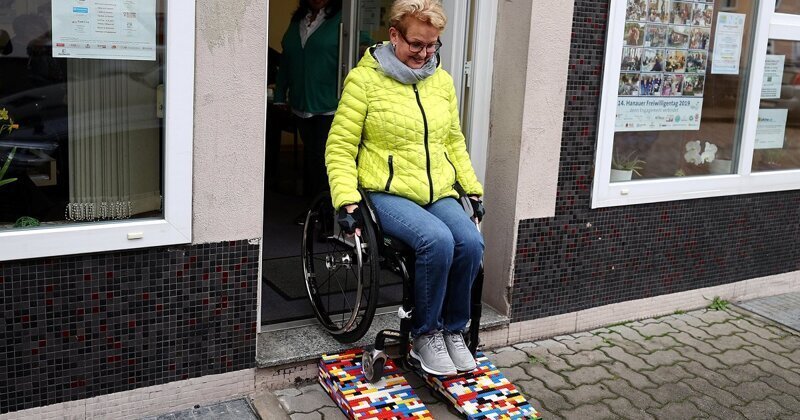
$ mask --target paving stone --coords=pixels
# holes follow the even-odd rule
[[[627,339],[620,334],[612,331],[613,332],[599,334],[602,338],[608,342],[613,346],[620,347],[628,353],[634,355],[636,355],[647,352],[638,342]],[[642,340],[642,337],[638,337],[637,340]]]
[[[641,410],[646,410],[647,408],[656,407],[660,405],[653,397],[634,387],[626,381],[621,379],[607,380],[603,382],[612,392],[627,400],[636,407]]]
[[[512,347],[508,347],[509,350],[497,353],[488,357],[497,367],[501,368],[514,366],[528,361],[529,357],[524,351],[516,349]]]
[[[618,398],[603,401],[611,410],[619,418],[630,420],[636,420],[640,419],[645,420],[654,419],[654,417],[646,412],[646,411],[635,406],[627,398]]]
[[[304,413],[294,413],[289,416],[293,420],[322,420],[322,417],[323,418],[321,413],[314,411],[316,412]]]
[[[667,383],[675,383],[687,378],[691,378],[693,376],[685,370],[679,365],[673,365],[671,366],[661,366],[653,370],[649,371],[644,370],[639,373],[641,373],[649,378],[651,382],[659,385]]]
[[[565,420],[575,420],[598,419],[617,419],[617,417],[610,411],[608,407],[602,404],[591,404],[578,407],[571,410],[564,411],[560,413]]]
[[[719,418],[727,420],[747,420],[742,414],[734,409],[730,408],[723,403],[719,402],[715,399],[706,395],[701,395],[699,396],[691,397],[687,400],[691,402],[706,414],[713,418]]]
[[[698,362],[708,369],[714,370],[727,368],[720,361],[706,354],[699,351],[691,346],[681,346],[674,349],[683,356],[690,360]]]
[[[730,392],[738,397],[745,402],[752,402],[766,399],[767,397],[780,394],[781,393],[768,386],[765,386],[762,382],[758,381],[759,382],[743,382],[727,389]]]
[[[726,322],[724,323],[720,323],[712,324],[707,327],[701,329],[707,333],[715,337],[721,337],[728,336],[743,332],[745,331],[739,328],[732,322]]]
[[[732,350],[749,347],[753,345],[752,344],[744,340],[738,335],[733,335],[729,336],[722,336],[710,341],[708,343],[721,351]]]
[[[741,404],[742,402],[737,396],[719,386],[716,386],[704,378],[697,377],[685,380],[684,383],[688,385],[695,390],[698,395],[706,396],[710,397],[723,406],[730,407]]]
[[[614,377],[602,366],[585,366],[577,369],[573,371],[563,372],[569,382],[575,386],[579,386],[585,384],[593,384],[606,379],[611,379]]]
[[[547,350],[551,354],[555,356],[559,356],[567,354],[574,354],[575,352],[567,347],[567,345],[552,339],[537,342],[538,346],[543,348]]]
[[[430,411],[433,418],[439,420],[439,419],[450,420],[462,419],[462,417],[452,412],[449,407],[445,404],[434,405],[428,406],[429,411]],[[324,420],[328,420],[327,418]]]
[[[643,337],[650,337],[661,336],[673,333],[679,332],[666,322],[655,322],[636,327],[631,327],[640,333]]]
[[[335,406],[333,401],[322,389],[319,385],[315,385],[316,389],[306,388],[300,390],[304,392],[298,396],[287,397],[279,396],[278,399],[283,407],[289,414],[296,413],[309,413],[326,406]]]
[[[718,371],[736,384],[739,384],[747,382],[756,381],[763,377],[771,375],[763,371],[760,368],[753,364],[749,364],[747,365],[740,365],[732,366],[727,369]]]
[[[538,405],[534,405],[534,407],[538,412],[540,416],[541,419],[545,419],[550,420],[550,419],[557,420],[563,420],[563,418],[545,409]]]
[[[341,410],[337,407],[324,407],[318,411],[321,413],[324,420],[347,420],[347,418]]]
[[[775,341],[780,345],[788,349],[795,349],[800,348],[800,337],[794,333],[784,332],[785,336]]]
[[[576,352],[595,350],[599,348],[610,346],[611,344],[605,342],[601,336],[588,334],[571,340],[562,341],[562,343],[572,350]]]
[[[717,359],[724,364],[728,366],[732,366],[744,364],[747,364],[754,361],[759,359],[751,353],[746,350],[742,349],[736,350],[728,350],[718,354],[714,354],[711,356]]]
[[[773,340],[781,338],[782,336],[774,333],[774,332],[767,328],[768,325],[752,317],[746,317],[746,318],[734,321],[734,324],[746,332],[754,334],[766,340]]]
[[[731,381],[727,376],[721,374],[720,371],[708,369],[696,361],[692,361],[690,362],[680,364],[688,371],[700,378],[706,379],[710,383],[716,387],[721,388],[726,388],[735,385],[735,382]],[[729,369],[726,366],[725,369]]]
[[[780,354],[786,353],[791,350],[784,347],[770,339],[765,339],[758,335],[749,331],[737,334],[738,336],[747,342],[762,347],[767,350],[773,353]]]
[[[548,350],[543,347],[535,347],[529,348],[522,349],[529,355],[528,364],[541,364],[545,366],[549,369],[555,371],[569,370],[573,369],[572,366],[568,365],[561,357],[551,354]]]
[[[796,349],[790,353],[787,353],[783,354],[783,355],[797,364],[800,364],[800,349]]]
[[[285,389],[279,390],[274,391],[275,396],[280,397],[292,397],[297,396],[301,394],[300,390],[296,388],[289,388]]]
[[[653,408],[648,410],[649,413],[660,419],[690,419],[695,417],[699,410],[693,403],[687,400],[677,402],[670,402],[661,408]]]
[[[584,351],[574,354],[575,355],[566,354],[562,356],[567,363],[575,368],[586,366],[591,366],[604,363],[610,363],[611,359],[604,353],[600,350],[592,350],[590,351]]]
[[[579,386],[573,389],[566,389],[559,392],[574,406],[591,403],[595,403],[607,398],[616,398],[616,395],[611,392],[606,385],[599,383],[598,384],[584,385]]]
[[[501,371],[506,378],[513,383],[522,380],[528,380],[532,379],[525,371],[523,368],[526,365],[522,364],[524,365],[509,367],[511,368],[501,368]]]
[[[753,401],[739,409],[747,419],[772,419],[785,414],[790,414],[774,400],[770,399],[762,400]]]
[[[640,389],[656,387],[656,385],[650,381],[647,377],[629,368],[620,362],[613,363],[604,365],[612,375],[614,375],[619,378],[624,379],[630,383],[635,388]]]
[[[657,401],[662,404],[666,404],[670,402],[677,402],[682,401],[695,394],[694,390],[687,385],[682,383],[669,383],[653,388],[643,389],[643,391],[652,396]],[[653,411],[649,410],[647,412],[654,413]],[[660,417],[657,414],[656,417]]]
[[[617,346],[612,346],[601,349],[604,353],[612,359],[623,363],[630,368],[636,370],[653,368],[653,366],[649,365],[641,358],[628,353],[621,347]]]
[[[582,332],[578,332],[571,334],[572,337],[576,339],[579,338],[590,337],[593,335],[595,335],[590,331],[580,331]]]
[[[796,414],[800,414],[800,400],[797,400],[800,396],[796,395],[795,396],[784,394],[772,396],[769,398],[774,400],[786,410]]]
[[[700,310],[698,311],[693,311],[690,313],[709,325],[717,323],[726,323],[735,319],[739,318],[740,316],[734,312],[725,310]]]
[[[777,391],[783,394],[793,395],[800,396],[800,388],[796,385],[791,384],[782,378],[774,375],[770,375],[761,378],[760,381],[768,385]]]
[[[435,404],[440,402],[439,396],[434,393],[429,386],[425,385],[418,388],[414,388],[414,390],[417,395],[422,402],[427,405],[430,404]],[[407,377],[410,376],[414,376],[413,375],[403,375]]]
[[[533,365],[530,364],[521,366],[532,379],[538,379],[544,382],[549,389],[556,391],[561,389],[570,388],[572,387],[563,376],[548,369],[548,367],[542,364]]]
[[[696,327],[703,327],[709,324],[697,316],[695,316],[705,311],[693,311],[682,314],[677,314],[673,316],[676,321],[682,321],[691,326]]]
[[[764,348],[756,346],[752,346],[745,349],[752,354],[757,358],[761,360],[768,360],[776,364],[780,367],[784,369],[790,369],[800,367],[792,360],[787,358],[782,355],[771,352]]]
[[[708,354],[719,353],[720,350],[708,343],[715,339],[709,336],[709,340],[702,340],[697,338],[693,336],[687,332],[679,332],[671,335],[674,339],[681,343],[692,347],[696,349],[700,352],[704,354]]]
[[[654,352],[650,354],[643,354],[639,356],[650,365],[655,366],[670,365],[683,361],[689,361],[673,349],[667,350],[659,350]]]
[[[534,379],[530,381],[523,381],[515,384],[522,389],[525,395],[529,395],[535,401],[549,411],[558,413],[562,410],[570,408],[572,405],[568,403],[564,396],[552,391],[546,387],[542,381]]]
[[[619,326],[608,327],[611,331],[616,333],[623,337],[626,340],[637,342],[637,343],[641,341],[644,337],[632,328],[626,325],[617,325]]]
[[[651,337],[645,338],[637,343],[648,352],[652,352],[668,349],[683,345],[668,335],[665,336]]]
[[[516,343],[511,346],[517,349],[523,350],[525,349],[538,347],[538,345],[534,342],[523,342],[519,343]]]

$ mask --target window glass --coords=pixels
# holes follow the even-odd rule
[[[31,227],[40,223],[42,227],[79,223],[163,216],[162,208],[164,52],[165,1],[120,2],[75,2],[40,0],[0,1],[0,122],[3,128],[0,140],[0,230]]]
[[[800,1],[794,0],[777,0],[776,7],[775,11],[779,13],[796,14],[800,14]]]
[[[741,0],[737,2],[646,0],[628,0],[616,113],[611,182],[628,180],[665,178],[733,173],[740,144],[754,21],[754,2]],[[741,48],[739,58],[731,58],[730,51],[715,51],[715,39],[722,36],[738,38]]]
[[[753,171],[765,171],[800,168],[800,41],[770,40],[768,49],[759,115],[752,166]]]

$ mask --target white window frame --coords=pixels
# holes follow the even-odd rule
[[[0,261],[160,246],[192,242],[192,178],[195,27],[195,1],[167,1],[166,5],[165,130],[163,196],[163,219],[143,219],[62,225],[55,227],[46,226],[22,230],[10,229],[0,231]]]
[[[610,178],[615,122],[616,105],[618,96],[617,85],[621,67],[626,0],[611,0],[606,45],[605,69],[602,87],[602,97],[598,125],[598,138],[592,198],[592,208],[608,207],[711,197],[800,189],[800,169],[763,172],[751,172],[757,119],[768,39],[800,40],[800,16],[775,13],[775,0],[760,0],[758,8],[758,19],[754,27],[755,32],[753,58],[748,85],[738,166],[736,173],[729,175],[708,175],[697,177],[681,177],[639,180],[611,183]]]

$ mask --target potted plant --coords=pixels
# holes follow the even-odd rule
[[[777,170],[781,169],[783,159],[785,155],[785,149],[765,149],[762,151],[761,166],[760,164],[761,169],[766,170]]]
[[[6,108],[0,108],[0,137],[7,133],[11,133],[15,129],[19,127],[10,117]],[[16,152],[16,148],[12,148],[5,161],[1,167],[0,165],[0,186],[12,183],[18,179],[16,178],[4,178],[10,166]]]
[[[624,156],[619,154],[615,153],[612,159],[610,180],[611,182],[630,181],[633,174],[641,176],[639,170],[643,169],[643,166],[646,162],[638,158],[637,152],[632,152]]]
[[[715,159],[718,147],[712,143],[706,141],[704,145],[698,140],[686,142],[685,147],[684,161],[697,167],[703,166],[708,167]],[[682,167],[684,175],[694,175],[699,174],[698,171],[692,170],[690,166],[683,169]],[[730,173],[730,167],[726,173]],[[705,169],[709,171],[711,169]]]

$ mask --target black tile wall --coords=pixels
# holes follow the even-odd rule
[[[512,301],[512,321],[521,321],[556,315],[613,303],[718,285],[800,269],[800,191],[746,195],[591,210],[590,202],[607,18],[609,1],[577,0],[575,4],[555,218],[524,220],[519,226]]]
[[[184,379],[251,368],[255,365],[258,247],[245,241],[221,243],[6,262],[0,264],[0,413],[80,399]]]

